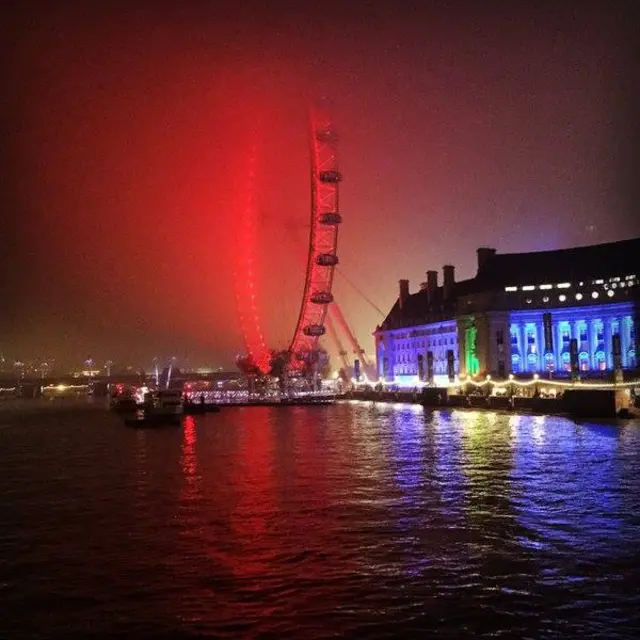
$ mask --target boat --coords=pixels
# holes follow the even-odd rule
[[[158,390],[152,393],[145,394],[145,398],[142,407],[134,416],[130,416],[125,419],[125,425],[135,427],[144,427],[177,426],[181,424],[181,419],[184,412],[182,394],[180,390],[166,389],[168,390]]]
[[[167,389],[165,390],[157,390],[145,400],[145,415],[162,416],[181,416],[184,411],[182,393],[179,389]]]
[[[109,406],[111,410],[117,413],[131,413],[137,411],[139,407],[138,403],[133,395],[128,394],[116,394],[111,397]]]

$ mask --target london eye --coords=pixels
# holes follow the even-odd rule
[[[342,219],[339,207],[339,191],[342,178],[338,165],[337,147],[338,137],[326,112],[317,110],[311,114],[310,129],[311,191],[310,231],[305,282],[299,316],[288,350],[291,366],[295,369],[297,364],[312,361],[317,350],[319,338],[326,333],[325,321],[329,305],[334,301],[332,290],[335,268],[339,261],[337,253],[338,231]]]
[[[332,289],[335,269],[338,262],[337,250],[338,230],[342,220],[339,207],[339,192],[342,175],[339,171],[337,149],[338,138],[326,109],[317,108],[311,111],[309,129],[311,206],[310,211],[310,226],[304,286],[297,322],[286,352],[289,371],[296,371],[316,361],[319,340],[326,332],[325,323],[329,307],[334,300]],[[265,342],[256,303],[257,293],[254,250],[256,241],[255,173],[257,148],[255,142],[251,148],[242,204],[240,208],[240,232],[235,282],[239,316],[246,352],[254,368],[263,374],[269,372],[271,356]]]

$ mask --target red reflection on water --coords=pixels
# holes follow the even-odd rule
[[[351,448],[344,430],[332,428],[322,409],[253,407],[228,409],[219,418],[199,419],[199,465],[195,464],[195,424],[191,418],[184,421],[182,468],[185,478],[181,517],[189,546],[188,550],[197,560],[190,568],[190,585],[195,576],[205,585],[202,589],[189,586],[187,603],[199,602],[200,623],[213,616],[217,622],[236,623],[240,620],[275,618],[302,607],[320,616],[340,605],[326,588],[341,571],[356,574],[361,570],[359,550],[336,547],[336,540],[344,530],[352,527],[353,505],[346,487],[353,470],[349,461]],[[282,596],[282,588],[292,590],[285,600]],[[191,610],[185,619],[197,620]],[[302,591],[294,586],[301,584],[307,585]],[[309,590],[315,594],[309,600]]]
[[[147,504],[148,484],[148,471],[147,448],[146,434],[143,429],[136,430],[135,437],[136,442],[135,477],[135,490],[134,494],[136,499],[136,509]]]
[[[186,485],[196,474],[197,470],[196,447],[196,426],[194,416],[185,416],[183,424],[183,435],[182,450],[181,465]]]
[[[247,549],[254,548],[255,539],[268,535],[269,519],[274,512],[275,486],[273,474],[273,454],[272,429],[267,413],[270,409],[257,408],[244,411],[246,420],[237,426],[238,434],[235,462],[229,488],[235,495],[235,502],[231,515],[231,525],[240,548],[246,545]],[[261,554],[251,553],[234,554],[234,574],[247,575],[267,569]]]

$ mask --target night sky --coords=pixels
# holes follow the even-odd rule
[[[637,143],[633,3],[540,3],[526,10],[521,3],[439,3],[329,3],[228,3],[120,4],[100,9],[60,4],[56,9],[27,2],[3,15],[4,96],[2,117],[5,176],[2,188],[0,350],[8,358],[54,357],[70,367],[87,358],[147,364],[154,356],[188,358],[190,365],[230,366],[243,345],[237,321],[234,281],[235,241],[250,144],[259,144],[260,162],[255,187],[259,214],[259,303],[268,343],[285,348],[295,324],[304,276],[309,210],[308,105],[319,96],[328,97],[341,138],[342,215],[339,245],[342,272],[375,304],[386,311],[396,298],[398,278],[409,278],[414,292],[428,270],[453,262],[458,279],[475,275],[476,247],[493,246],[501,252],[534,251],[622,239],[638,235]],[[362,343],[370,350],[379,314],[338,273],[334,292]]]

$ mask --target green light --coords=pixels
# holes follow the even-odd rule
[[[476,349],[477,329],[473,324],[465,329],[465,359],[467,375],[472,376],[477,375],[479,371],[479,362],[476,353]]]

